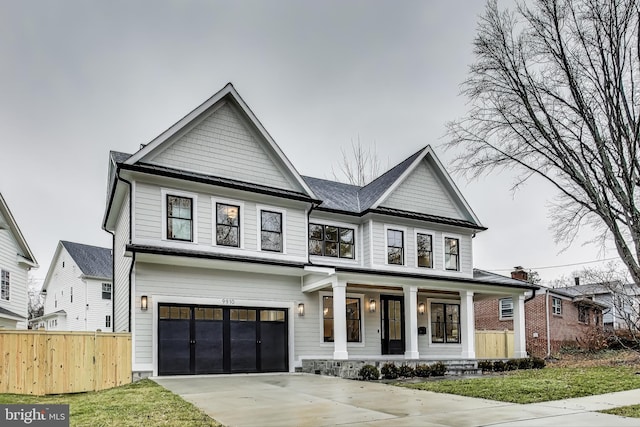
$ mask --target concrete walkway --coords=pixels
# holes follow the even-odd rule
[[[154,378],[156,382],[199,407],[210,416],[226,426],[397,426],[453,426],[458,427],[485,426],[544,427],[640,426],[640,419],[621,417],[593,412],[604,409],[640,403],[640,390],[635,390],[588,397],[524,405],[415,390],[378,383],[356,381],[324,376],[299,374],[168,377]]]

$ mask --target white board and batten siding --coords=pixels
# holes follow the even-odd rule
[[[245,182],[249,182],[287,190],[302,191],[301,187],[284,167],[277,167],[281,163],[275,154],[269,152],[268,144],[258,140],[258,134],[250,129],[235,107],[228,103],[225,103],[172,144],[148,161],[156,164]]]
[[[381,206],[391,208],[449,218],[469,220],[465,218],[441,180],[437,176],[427,160],[423,160],[399,186],[390,194],[388,198],[381,203]]]
[[[10,293],[8,301],[0,299],[0,307],[24,317],[25,321],[19,321],[16,326],[17,329],[27,329],[28,305],[28,269],[25,265],[20,265],[17,260],[17,254],[23,252],[10,229],[0,229],[0,269],[8,271],[10,276]],[[10,222],[0,214],[0,222],[5,223]]]
[[[114,307],[113,332],[129,332],[129,272],[132,260],[128,257],[124,256],[129,237],[129,198],[127,189],[122,206],[119,212],[115,227],[115,239],[113,251],[114,268],[113,295],[112,295]]]
[[[215,248],[214,234],[215,230],[215,203],[226,203],[240,206],[241,248],[235,250],[246,251],[245,255],[259,257],[265,254],[259,248],[259,211],[263,209],[283,212],[284,239],[286,251],[283,256],[306,259],[306,216],[303,203],[294,208],[291,203],[276,198],[258,197],[248,200],[246,195],[242,198],[232,191],[215,189],[211,187],[212,192],[193,191],[165,187],[155,184],[135,181],[135,198],[133,243],[173,246],[177,243],[163,239],[163,229],[166,225],[166,215],[163,198],[168,194],[187,195],[194,198],[197,208],[195,215],[197,235],[197,248],[191,243],[185,243],[189,249],[212,252],[229,249],[221,247]],[[271,252],[268,257],[279,257]]]

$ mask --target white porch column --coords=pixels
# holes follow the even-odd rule
[[[527,357],[526,346],[525,316],[524,302],[525,298],[524,294],[512,294],[513,308],[514,341],[514,358],[523,358]]]
[[[460,293],[461,306],[460,304],[460,320],[462,352],[461,357],[469,359],[475,359],[475,321],[473,297],[474,293],[471,291],[462,290]]]
[[[406,340],[405,355],[405,359],[419,359],[418,342],[418,333],[417,318],[418,314],[417,305],[417,287],[409,287],[404,289],[405,322],[405,336]]]
[[[334,360],[348,360],[346,325],[346,282],[335,280],[332,284],[333,292],[334,339]]]

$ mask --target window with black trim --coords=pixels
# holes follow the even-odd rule
[[[346,297],[346,314],[347,342],[361,342],[361,299],[356,297]],[[334,342],[334,325],[333,296],[323,296],[323,318],[324,342]]]
[[[417,233],[416,237],[417,243],[417,253],[418,267],[433,268],[433,237],[431,234]]]
[[[314,255],[354,259],[355,234],[354,229],[334,226],[309,223],[309,254]]]
[[[106,315],[105,318],[105,327],[110,328],[111,326],[111,315]]]
[[[193,241],[193,200],[190,198],[171,195],[167,195],[167,239],[185,241]]]
[[[283,252],[282,214],[283,213],[265,210],[261,210],[261,249],[265,251],[279,252]]]
[[[460,304],[435,303],[431,303],[431,339],[432,343],[460,343]]]
[[[552,297],[552,313],[555,315],[562,315],[562,301],[561,299],[556,297]]]
[[[240,247],[240,207],[238,206],[221,203],[216,203],[216,244],[223,246]]]
[[[445,268],[446,270],[459,271],[459,239],[455,238],[445,237],[444,242]]]
[[[387,263],[389,264],[404,265],[404,232],[400,230],[387,229]]]
[[[111,300],[112,298],[112,284],[108,283],[102,283],[102,299]]]
[[[512,298],[504,298],[499,300],[500,310],[500,319],[502,319],[513,318],[513,302]]]
[[[8,301],[10,300],[10,272],[6,270],[0,270],[0,299]]]

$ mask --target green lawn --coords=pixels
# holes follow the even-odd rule
[[[635,373],[636,369],[632,367],[554,368],[550,367],[538,370],[519,370],[506,373],[502,375],[462,380],[427,381],[419,383],[396,383],[404,387],[482,398],[500,401],[524,404],[587,396],[640,388],[640,376]]]
[[[5,404],[11,403],[40,404],[70,404],[70,426],[110,427],[115,426],[133,427],[144,426],[183,426],[187,427],[216,426],[221,426],[194,406],[150,380],[143,380],[135,383],[103,391],[62,395],[42,396],[17,395],[13,394],[0,394],[0,403]]]

